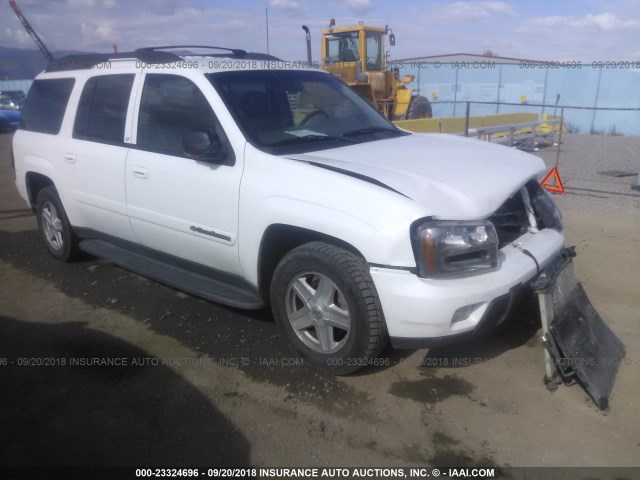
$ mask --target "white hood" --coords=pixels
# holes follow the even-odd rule
[[[425,209],[424,214],[439,218],[460,220],[486,218],[490,215],[513,193],[530,179],[542,173],[545,168],[543,161],[537,157],[514,149],[478,140],[442,134],[412,134],[407,136],[364,143],[307,154],[287,155],[288,158],[320,164],[370,177],[404,194]]]

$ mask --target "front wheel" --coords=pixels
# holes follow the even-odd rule
[[[381,306],[373,281],[364,262],[347,250],[321,242],[312,242],[294,249],[285,256],[275,271],[271,287],[271,300],[273,312],[277,325],[284,333],[296,351],[314,367],[326,373],[341,375],[350,373],[366,365],[381,352],[388,339]]]
[[[411,100],[406,115],[406,119],[423,119],[432,118],[432,108],[431,104],[428,99],[422,96],[415,96],[411,98]]]

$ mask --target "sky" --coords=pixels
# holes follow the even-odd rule
[[[396,37],[396,45],[390,48],[392,59],[456,53],[481,53],[488,49],[500,56],[539,60],[640,60],[640,0],[554,0],[514,1],[328,0],[17,0],[18,5],[51,50],[71,50],[110,52],[114,43],[123,51],[148,46],[187,44],[202,44],[238,48],[258,52],[267,52],[266,10],[269,18],[269,53],[283,59],[306,61],[305,34],[300,26],[307,25],[311,30],[314,61],[318,59],[321,33],[332,17],[338,26],[354,25],[360,21],[373,26],[390,26]],[[7,0],[0,0],[0,47],[36,48],[9,6]]]

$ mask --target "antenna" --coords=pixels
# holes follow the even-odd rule
[[[267,54],[270,54],[269,43],[269,23],[268,8],[265,8],[266,22],[266,38],[267,50]]]

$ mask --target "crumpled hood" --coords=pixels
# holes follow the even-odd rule
[[[529,180],[543,172],[545,167],[543,161],[537,157],[514,149],[473,139],[441,134],[412,134],[407,136],[364,143],[307,154],[287,155],[287,158],[319,164],[369,177],[388,186],[413,200],[423,208],[425,216],[460,220],[485,218],[492,214],[507,198]]]

